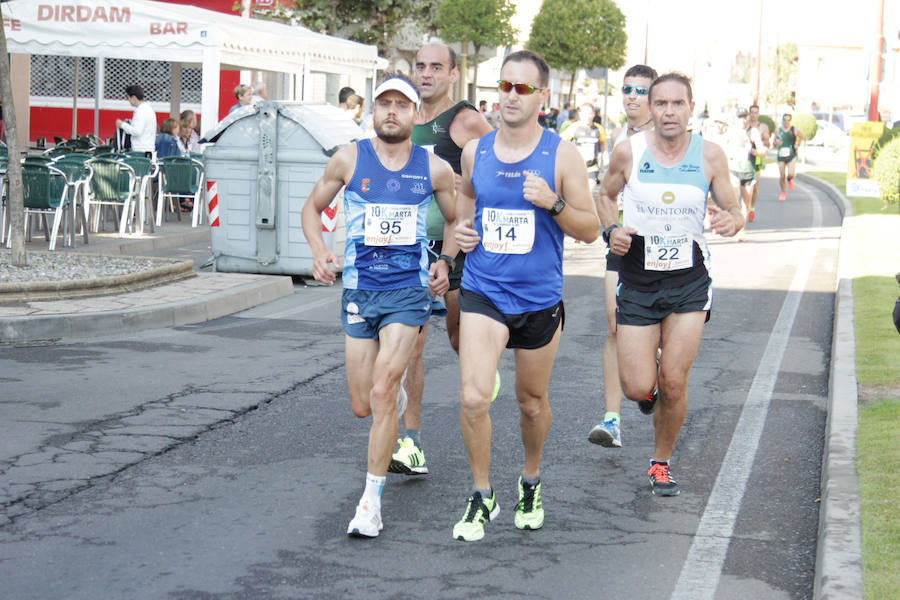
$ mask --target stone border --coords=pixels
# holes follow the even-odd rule
[[[858,390],[855,366],[855,343],[853,309],[853,257],[855,238],[860,233],[854,230],[852,207],[844,195],[832,184],[808,175],[798,175],[798,179],[822,191],[836,204],[842,215],[841,237],[838,262],[832,352],[829,377],[829,390],[821,480],[821,498],[813,598],[817,600],[837,600],[860,599],[864,598],[861,540],[861,506],[860,487],[856,464],[856,440],[858,425]]]
[[[7,282],[0,283],[0,303],[24,303],[34,301],[56,300],[132,292],[179,280],[196,276],[193,267],[193,261],[164,259],[148,257],[133,257],[160,263],[160,266],[122,275],[83,279],[51,281]]]

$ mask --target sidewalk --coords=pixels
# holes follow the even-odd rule
[[[66,299],[0,304],[0,343],[100,336],[199,323],[231,314],[289,295],[293,292],[292,278],[286,276],[198,271],[197,276],[137,291]],[[194,261],[195,272],[211,254],[209,249],[210,231],[208,226],[192,228],[189,221],[166,222],[153,233],[136,234],[120,238],[114,233],[91,234],[87,246],[78,238],[74,249],[58,245],[55,252],[73,252],[94,254],[174,257]],[[25,245],[29,251],[46,251],[46,243],[40,235]]]

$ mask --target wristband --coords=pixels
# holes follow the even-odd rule
[[[602,233],[602,238],[605,243],[610,244],[610,237],[612,230],[619,227],[619,224],[614,224],[606,228]]]
[[[451,272],[455,269],[455,259],[445,254],[440,254],[437,260],[441,260],[445,261],[448,265]]]

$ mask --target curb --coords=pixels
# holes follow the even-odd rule
[[[121,275],[85,279],[50,281],[6,282],[0,283],[0,304],[88,297],[123,293],[137,291],[158,285],[196,276],[192,261],[179,261],[146,257],[134,257],[148,260],[160,265],[149,269]]]
[[[209,226],[186,231],[174,236],[147,237],[137,238],[117,238],[115,243],[91,247],[89,244],[73,251],[86,254],[128,255],[132,256],[159,250],[163,250],[210,241],[211,235]]]
[[[181,301],[153,306],[84,314],[64,314],[40,316],[33,315],[0,319],[0,342],[18,342],[72,338],[86,338],[135,332],[142,330],[184,326],[204,322],[239,312],[289,295],[293,293],[293,282],[290,276],[268,276],[260,280],[240,285],[228,290],[208,294],[189,301]]]
[[[852,287],[854,226],[852,222],[853,211],[846,197],[832,184],[804,174],[798,174],[798,179],[821,190],[836,204],[842,215],[841,237],[837,272],[838,283],[835,295],[835,313],[829,383],[828,411],[826,422],[821,481],[821,499],[813,598],[817,600],[843,600],[864,597],[861,543],[861,504],[859,480],[856,468],[856,440],[858,424],[858,391],[855,367],[855,343]]]

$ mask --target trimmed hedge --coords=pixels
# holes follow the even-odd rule
[[[793,115],[793,123],[794,127],[801,131],[806,141],[812,140],[816,134],[818,126],[815,118],[813,115],[806,113],[801,113]]]
[[[900,137],[895,137],[882,147],[873,165],[873,178],[879,185],[882,199],[888,204],[897,203],[900,199]]]

